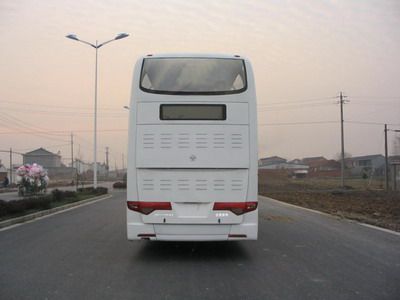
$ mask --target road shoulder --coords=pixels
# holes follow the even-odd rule
[[[292,204],[275,199],[268,197],[260,195],[257,196],[260,198],[269,201],[271,201],[283,206],[290,207],[303,210],[317,214],[326,216],[332,218],[338,219],[339,218],[344,220],[350,223],[355,223],[362,226],[383,232],[388,233],[395,235],[400,236],[400,232],[395,231],[381,227],[376,226],[369,224],[360,222],[340,216],[330,214],[316,210]]]

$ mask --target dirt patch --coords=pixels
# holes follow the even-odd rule
[[[259,185],[259,190],[260,194],[277,200],[339,216],[382,227],[397,231],[400,231],[400,193],[390,192],[389,193],[382,190],[364,190],[351,188],[347,190],[343,191],[328,184],[319,184],[315,181],[311,181],[306,184],[288,180],[278,180]]]

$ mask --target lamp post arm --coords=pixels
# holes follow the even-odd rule
[[[90,46],[96,49],[97,47],[98,49],[98,46],[96,47],[97,46],[89,42],[83,40],[77,39],[77,41],[81,42]]]
[[[111,43],[109,42],[115,41],[115,38],[114,38],[110,40],[109,40],[98,45],[97,48],[99,48],[106,44]]]

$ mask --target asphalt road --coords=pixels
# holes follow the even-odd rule
[[[260,197],[260,224],[258,241],[207,243],[128,242],[126,238],[125,219],[125,193],[114,191],[114,197],[69,211],[0,232],[0,299],[215,299],[400,299],[400,236],[365,227],[358,224],[292,207]]]

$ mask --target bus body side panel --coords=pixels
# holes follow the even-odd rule
[[[127,174],[127,201],[138,201],[137,181],[136,162],[136,141],[137,133],[136,135],[137,110],[135,109],[138,86],[139,82],[140,70],[142,64],[142,60],[138,60],[133,71],[133,78],[131,90],[131,95],[129,115],[128,144]],[[152,225],[147,225],[143,223],[140,214],[132,211],[127,208],[127,234],[128,240],[135,240],[139,239],[137,235],[140,232],[154,232],[154,229]]]
[[[251,100],[249,104],[248,115],[249,113],[249,153],[250,157],[249,164],[250,162],[248,183],[247,201],[258,201],[258,135],[257,130],[258,126],[257,117],[257,105],[256,96],[255,81],[252,67],[250,62],[246,59],[246,65],[247,77],[249,84],[249,96]],[[254,227],[254,229],[252,232],[252,236],[248,239],[257,239],[258,231],[258,208],[256,211],[248,214],[244,214],[244,223]]]

